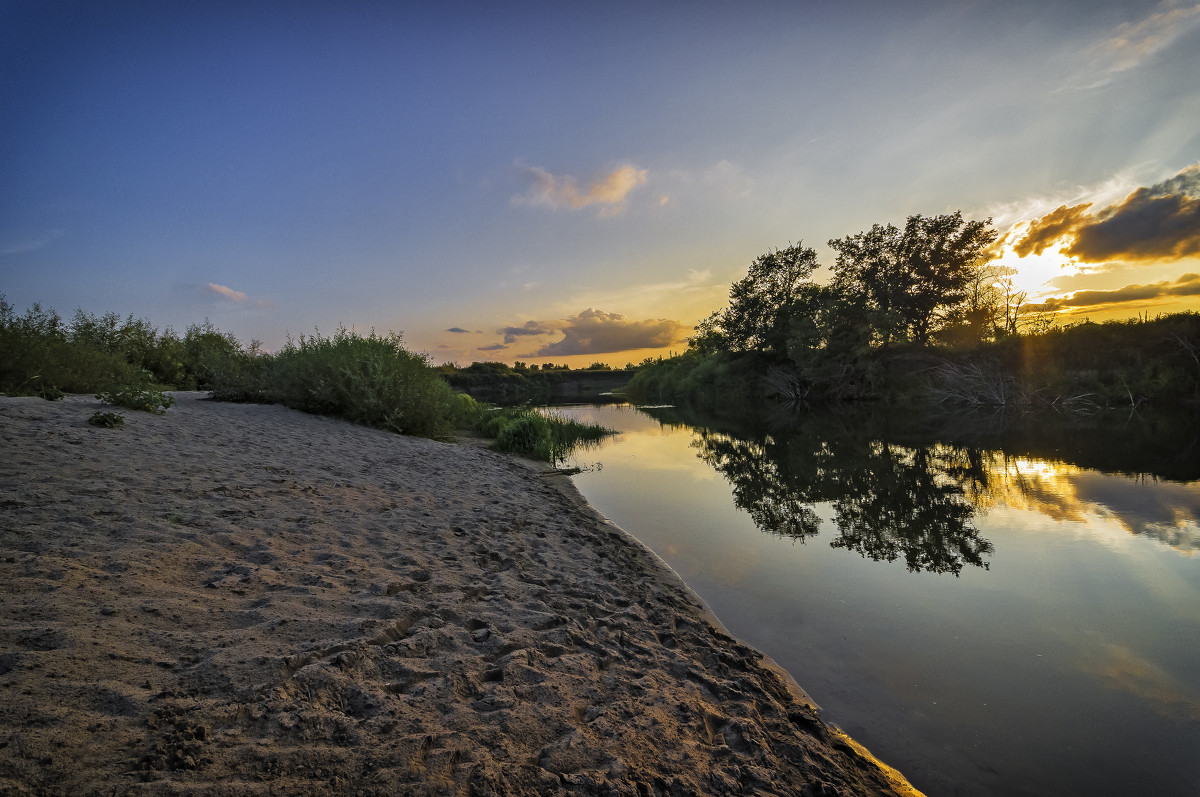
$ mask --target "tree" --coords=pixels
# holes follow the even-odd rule
[[[818,288],[809,279],[818,266],[815,250],[797,244],[761,255],[753,261],[746,277],[731,285],[729,305],[725,309],[715,312],[696,327],[697,335],[690,339],[692,347],[704,353],[713,353],[718,351],[766,353],[781,356],[786,353],[789,321],[798,303]]]
[[[868,320],[884,346],[906,337],[923,344],[929,341],[930,335],[953,317],[967,297],[972,280],[996,234],[990,227],[991,220],[981,221],[964,220],[959,212],[932,217],[909,216],[903,231],[892,225],[874,225],[871,230],[828,243],[838,254],[833,283],[835,290],[861,299],[867,309]]]

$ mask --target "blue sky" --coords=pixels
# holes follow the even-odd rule
[[[74,311],[131,313],[177,330],[208,318],[224,331],[277,348],[288,336],[346,327],[397,331],[434,361],[628,362],[681,347],[693,324],[724,304],[730,283],[766,250],[803,240],[832,263],[825,241],[918,213],[994,217],[1021,288],[1063,313],[1097,317],[1200,307],[1200,3],[1190,2],[991,2],[500,3],[58,2],[0,2],[0,290],[19,311],[38,301],[69,317]],[[1122,245],[1083,246],[1103,233]]]

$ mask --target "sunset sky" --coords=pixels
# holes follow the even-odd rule
[[[487,360],[623,365],[683,347],[693,325],[726,302],[728,288],[758,254],[802,240],[832,265],[827,241],[919,213],[992,218],[1005,243],[1003,259],[1028,297],[1074,320],[1200,308],[1200,3],[1024,0],[917,2],[521,2],[509,3],[0,1],[0,291],[20,313],[36,301],[69,317],[76,311],[130,313],[178,331],[203,320],[274,350],[291,336],[346,327],[402,332],[408,346],[437,362]]]

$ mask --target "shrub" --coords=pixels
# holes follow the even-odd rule
[[[124,386],[113,391],[99,394],[95,397],[105,403],[157,414],[164,414],[168,408],[176,403],[174,397],[166,393],[146,386],[144,381],[138,383]],[[150,378],[150,374],[143,372],[144,378]]]
[[[113,412],[105,412],[95,411],[88,421],[92,425],[110,428],[118,428],[123,427],[125,418],[122,414]]]
[[[37,395],[48,397],[59,395],[64,392],[88,392],[110,388],[129,381],[139,373],[139,369],[129,364],[121,354],[97,348],[82,340],[74,340],[71,328],[52,310],[46,310],[36,303],[22,316],[18,316],[0,294],[0,389],[12,395]]]
[[[454,430],[458,417],[468,409],[449,386],[429,365],[426,357],[404,350],[401,336],[394,333],[382,338],[373,332],[366,337],[342,328],[330,339],[317,335],[289,341],[278,354],[226,358],[222,370],[212,371],[214,397],[275,402],[310,413],[331,415],[400,433],[432,437],[444,436]]]

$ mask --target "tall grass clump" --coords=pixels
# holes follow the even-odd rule
[[[477,404],[471,419],[471,427],[487,437],[494,438],[493,447],[497,450],[557,464],[579,448],[593,445],[603,438],[616,432],[599,425],[580,423],[557,414],[540,412],[529,408],[490,408]]]
[[[260,398],[307,412],[337,416],[358,423],[405,434],[432,437],[448,435],[456,426],[463,407],[450,386],[430,367],[426,357],[405,350],[399,333],[380,337],[373,332],[366,336],[342,328],[330,339],[319,334],[290,341],[274,356],[260,360],[258,369],[247,372],[256,385],[240,385],[244,392],[258,392]],[[239,384],[220,385],[223,390],[235,392]]]

